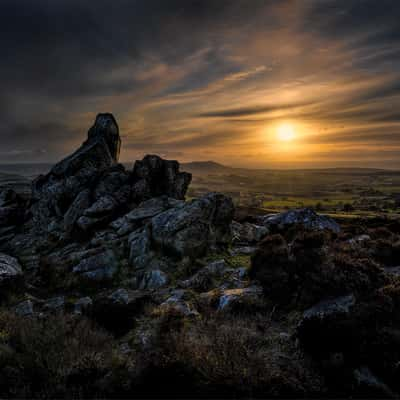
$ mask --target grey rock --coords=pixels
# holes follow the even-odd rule
[[[79,193],[72,203],[68,210],[64,216],[64,227],[67,232],[72,229],[75,223],[79,218],[83,214],[84,210],[88,208],[90,204],[90,190],[86,189]]]
[[[139,204],[139,206],[120,218],[114,221],[109,225],[116,230],[119,235],[124,235],[138,228],[144,221],[153,217],[171,208],[174,208],[184,204],[184,202],[165,196],[155,197]]]
[[[173,311],[175,315],[180,315],[184,317],[197,317],[200,315],[196,309],[186,301],[183,299],[184,291],[179,291],[179,290],[174,293],[161,304],[160,307],[161,310],[170,312]]]
[[[74,313],[76,314],[80,314],[88,312],[92,306],[93,304],[91,297],[86,296],[88,297],[83,297],[74,302]]]
[[[148,267],[151,261],[155,256],[152,250],[152,243],[150,230],[147,228],[137,231],[133,232],[129,237],[128,241],[129,245],[129,264],[136,269],[142,269]]]
[[[352,294],[345,296],[339,297],[331,300],[327,300],[323,301],[308,309],[304,312],[303,317],[302,323],[308,320],[315,319],[321,320],[330,316],[338,314],[348,314],[355,303],[355,298]]]
[[[257,286],[252,286],[250,287],[234,289],[230,289],[223,291],[219,299],[218,310],[226,310],[236,306],[245,304],[250,305],[255,303],[259,301],[263,292],[261,287]]]
[[[75,174],[79,170],[87,168],[85,167],[100,169],[108,167],[117,162],[119,158],[121,142],[118,125],[112,114],[98,114],[93,125],[88,132],[88,138],[78,150],[57,164],[53,167],[50,174],[57,176],[70,176]]]
[[[147,155],[140,161],[136,161],[133,170],[133,179],[139,184],[134,188],[138,197],[143,199],[148,196],[153,197],[159,196],[164,194],[177,199],[184,199],[188,187],[191,181],[191,174],[184,172],[179,172],[179,163],[176,161],[164,160],[155,155]]]
[[[118,269],[118,261],[113,251],[111,250],[107,250],[103,252],[94,255],[82,260],[80,263],[73,268],[72,272],[89,280],[96,281],[103,281],[112,279],[116,273]]]
[[[107,194],[100,198],[87,209],[84,211],[84,215],[90,218],[91,217],[100,217],[110,213],[111,212],[117,207],[117,202],[112,195]]]
[[[397,276],[395,277],[400,276],[400,266],[397,266],[393,267],[385,267],[383,268],[386,273],[390,275]]]
[[[64,309],[65,304],[65,300],[64,296],[59,296],[47,300],[43,305],[43,309],[47,311],[60,311]]]
[[[166,285],[169,281],[168,275],[164,272],[158,269],[154,270],[144,271],[138,279],[139,282],[138,289],[142,290],[147,289],[157,289],[162,287]]]
[[[17,259],[2,253],[0,253],[0,287],[3,287],[8,284],[12,284],[16,282],[22,275],[22,269],[17,260]]]
[[[102,173],[97,180],[97,182],[93,190],[93,199],[96,201],[105,196],[110,194],[114,196],[120,191],[120,189],[129,185],[130,178],[130,174],[125,170],[124,166],[120,164],[115,164],[117,165],[112,166],[103,172]]]
[[[208,251],[215,249],[219,246],[229,244],[231,237],[230,225],[233,217],[234,209],[233,204],[231,199],[221,194],[211,193],[201,198],[193,201],[181,207],[168,210],[152,218],[151,222],[152,238],[156,245],[165,252],[182,258],[186,256],[193,257],[198,257],[203,255]]]
[[[24,317],[33,315],[34,312],[33,303],[31,300],[26,300],[16,305],[14,309],[15,314]]]
[[[264,226],[257,225],[246,222],[240,223],[233,221],[231,226],[232,230],[232,239],[234,243],[254,243],[258,242],[264,238],[269,232],[268,228]]]
[[[372,373],[370,369],[366,366],[362,366],[362,367],[355,369],[353,373],[355,384],[355,389],[357,393],[366,397],[371,398],[379,397],[384,398],[398,398],[385,383]]]
[[[356,236],[355,237],[348,240],[348,243],[354,245],[361,244],[369,241],[372,238],[368,235],[364,234]]]
[[[207,291],[214,287],[215,287],[215,280],[222,277],[229,267],[223,259],[212,262],[200,270],[190,278],[183,281],[179,283],[181,287],[193,289],[199,291]]]
[[[328,230],[337,233],[339,233],[341,229],[338,223],[328,216],[318,214],[310,208],[304,208],[302,209],[291,210],[283,213],[261,217],[259,219],[259,223],[270,229],[279,230],[284,230],[291,226],[300,225],[304,228],[310,230]]]

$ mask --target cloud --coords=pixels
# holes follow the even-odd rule
[[[198,159],[209,153],[220,162],[272,166],[288,162],[286,155],[273,155],[272,143],[263,134],[281,120],[290,120],[306,127],[303,150],[294,159],[315,160],[324,165],[360,158],[360,165],[365,165],[365,154],[377,164],[393,166],[393,154],[383,151],[368,154],[365,145],[388,149],[395,145],[399,134],[400,84],[400,32],[398,28],[400,5],[397,0],[311,0],[307,1],[291,0],[192,0],[100,0],[95,3],[75,0],[3,0],[0,4],[2,62],[0,66],[2,89],[0,96],[0,143],[2,159],[18,159],[18,152],[25,151],[26,161],[53,161],[69,152],[81,143],[97,112],[108,111],[115,113],[124,137],[122,157],[126,161],[146,152],[158,152],[187,160]]]

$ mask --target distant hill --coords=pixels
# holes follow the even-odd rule
[[[194,173],[226,173],[235,168],[226,166],[216,162],[212,161],[193,161],[195,162],[183,163],[181,165],[181,170],[183,170]]]

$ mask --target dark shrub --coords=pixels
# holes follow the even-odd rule
[[[88,321],[84,319],[61,315],[53,316],[42,319],[26,319],[4,312],[0,316],[0,392],[3,397],[40,397],[51,398],[65,396],[96,396],[98,392],[97,382],[105,375],[111,366],[112,358],[111,340],[109,336],[96,328]]]
[[[272,297],[270,298],[281,303],[285,303],[289,301],[293,293],[294,277],[294,265],[289,256],[289,249],[285,239],[280,234],[267,236],[260,244],[257,250],[252,257],[251,262],[251,266],[249,272],[251,278],[259,281],[263,287],[266,295]]]

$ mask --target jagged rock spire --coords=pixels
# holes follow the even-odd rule
[[[111,155],[115,162],[118,162],[120,153],[121,141],[119,133],[119,128],[117,123],[114,117],[111,113],[100,113],[96,117],[94,125],[89,129],[88,134],[88,141],[95,140],[104,140],[107,144]]]

